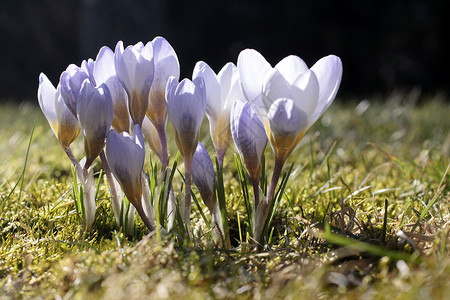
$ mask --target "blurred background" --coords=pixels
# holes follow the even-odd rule
[[[340,56],[344,66],[344,76],[338,97],[342,99],[361,98],[376,94],[383,95],[399,90],[408,91],[417,87],[424,93],[433,95],[437,93],[448,94],[450,81],[449,68],[449,0],[412,0],[408,1],[390,0],[370,1],[344,0],[340,1],[324,0],[307,1],[291,0],[264,1],[260,0],[221,1],[126,0],[0,0],[0,102],[13,101],[36,100],[39,72],[45,72],[55,86],[61,73],[71,62],[79,65],[83,59],[95,58],[100,47],[106,45],[113,49],[118,40],[123,40],[125,45],[149,41],[161,34],[171,43],[178,55],[181,66],[181,77],[191,77],[193,67],[198,60],[205,60],[217,73],[228,60],[236,63],[239,52],[246,48],[255,48],[273,65],[289,54],[299,55],[310,67],[323,56],[333,54]]]

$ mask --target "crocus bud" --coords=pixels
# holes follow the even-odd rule
[[[166,104],[168,115],[175,129],[176,134],[175,139],[178,149],[183,157],[185,169],[185,201],[182,206],[182,219],[189,233],[191,200],[190,192],[191,182],[191,168],[192,158],[197,147],[200,129],[206,110],[206,98],[203,78],[197,78],[192,81],[185,79],[179,83],[175,77],[170,77],[166,89]]]
[[[217,204],[215,193],[214,185],[215,179],[215,174],[213,164],[209,155],[203,144],[199,142],[192,160],[192,177],[194,182],[198,189],[203,200],[208,208],[212,211],[214,211]]]
[[[77,115],[80,122],[84,139],[84,145],[86,156],[86,163],[85,168],[89,168],[94,159],[100,154],[105,144],[105,140],[107,133],[111,126],[113,118],[113,106],[110,92],[109,91],[105,84],[103,84],[99,87],[94,87],[88,79],[83,82],[78,101],[77,102]]]
[[[58,138],[61,144],[64,149],[68,149],[70,145],[77,137],[80,131],[80,123],[71,112],[70,112],[60,94],[61,93],[57,93],[57,99],[55,105],[57,115],[58,123]]]
[[[112,125],[115,130],[119,132],[130,130],[130,118],[128,110],[128,101],[126,92],[119,80],[116,73],[114,62],[115,57],[113,51],[109,48],[105,46],[100,49],[93,67],[93,76],[97,85],[105,84],[110,92],[113,104],[113,120]]]
[[[230,119],[230,111],[234,100],[244,98],[240,85],[238,72],[236,66],[232,63],[227,63],[216,76],[215,72],[204,62],[200,61],[195,65],[193,73],[193,78],[201,77],[204,79],[206,88],[207,106],[206,113],[208,117],[210,125],[210,133],[220,165],[223,165],[223,158],[231,142]]]
[[[178,83],[175,77],[171,77],[167,83],[166,94],[166,105],[169,117],[175,129],[177,146],[185,161],[191,161],[198,143],[198,137],[201,125],[205,115],[206,109],[206,99],[204,83],[203,79],[199,78],[193,80],[185,79]]]
[[[59,91],[54,87],[45,74],[41,73],[39,77],[38,99],[40,107],[48,121],[52,130],[59,140],[62,147],[66,149],[69,148],[70,144],[76,139],[80,130],[79,122],[68,109],[61,97]]]
[[[252,109],[248,102],[244,103],[238,100],[236,100],[233,105],[231,112],[231,131],[234,142],[243,162],[244,166],[252,179],[258,181],[260,173],[262,169],[262,157],[268,141],[263,125],[257,114]]]
[[[106,150],[107,160],[112,172],[120,184],[129,201],[136,207],[141,207],[142,187],[141,179],[145,156],[145,150],[142,132],[140,127],[137,123],[133,129],[133,133],[132,137],[128,132],[117,133],[114,129],[109,130],[106,145]]]
[[[77,116],[77,100],[78,100],[82,84],[85,80],[90,78],[88,72],[87,74],[88,68],[81,68],[71,63],[67,68],[60,76],[61,95],[63,98],[66,105],[75,117]]]
[[[224,239],[224,233],[221,214],[220,213],[218,204],[216,198],[214,186],[215,178],[214,167],[208,152],[204,146],[199,142],[192,160],[192,177],[196,185],[205,204],[209,209],[211,216],[211,222],[213,230],[213,236],[216,244],[221,245]]]
[[[156,36],[152,42],[153,48],[154,65],[155,67],[153,82],[150,89],[148,101],[148,106],[146,114],[158,131],[164,130],[167,118],[165,94],[166,87],[169,77],[174,76],[177,81],[179,79],[180,71],[180,65],[175,51],[165,38]]]
[[[141,42],[133,46],[131,45],[124,49],[122,41],[119,41],[116,46],[115,51],[115,67],[117,76],[128,96],[129,111],[134,124],[138,124],[141,126],[148,107],[148,97],[154,76],[154,70],[153,47],[151,41],[144,46]]]

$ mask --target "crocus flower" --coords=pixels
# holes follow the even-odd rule
[[[244,166],[250,176],[252,182],[254,194],[253,211],[253,238],[258,241],[264,227],[265,215],[263,213],[267,206],[267,200],[263,197],[260,203],[259,179],[262,168],[262,158],[268,141],[263,124],[248,102],[243,103],[237,99],[233,105],[231,112],[231,130],[233,139],[241,157]]]
[[[127,198],[135,207],[145,224],[150,230],[154,230],[154,224],[151,224],[144,212],[142,204],[142,175],[145,156],[145,149],[143,137],[139,124],[135,124],[132,135],[127,132],[118,133],[113,129],[109,130],[106,145],[106,154],[108,162],[112,172],[120,184]]]
[[[157,37],[152,41],[155,72],[154,79],[149,94],[149,98],[147,111],[147,115],[156,128],[160,130],[164,128],[167,119],[167,115],[165,99],[165,89],[170,76],[174,76],[178,81],[180,73],[180,65],[175,51],[165,38],[161,37]]]
[[[310,69],[299,57],[292,55],[283,59],[273,68],[256,50],[246,49],[239,54],[238,61],[238,67],[242,88],[247,100],[261,117],[268,137],[275,155],[275,166],[267,197],[260,205],[258,214],[259,222],[263,223],[267,216],[269,204],[274,195],[276,186],[284,163],[289,155],[301,140],[306,131],[321,115],[327,109],[334,99],[340,84],[342,75],[342,62],[337,56],[330,55],[321,59]]]
[[[141,126],[148,107],[148,96],[153,81],[155,69],[153,55],[153,47],[151,41],[144,46],[142,42],[140,42],[135,45],[131,45],[124,49],[123,42],[119,41],[116,46],[115,51],[115,68],[117,76],[128,96],[129,111],[134,124],[138,124]]]
[[[160,158],[164,168],[167,167],[167,145],[165,131],[167,116],[165,93],[166,87],[169,77],[174,76],[178,81],[180,73],[180,65],[175,51],[165,38],[161,37],[157,37],[152,41],[153,49],[154,64],[155,66],[154,77],[149,94],[148,102],[148,106],[146,114],[155,127],[159,135],[160,139],[163,157]]]
[[[252,181],[258,182],[262,167],[262,157],[268,141],[263,124],[256,113],[252,109],[248,102],[243,102],[236,100],[233,105],[231,112],[231,132],[235,145],[238,150],[243,162],[244,166],[249,174]]]
[[[68,149],[71,143],[75,140],[78,135],[80,130],[80,126],[78,121],[68,109],[61,97],[59,90],[55,88],[45,74],[41,73],[39,77],[38,99],[40,107],[47,119],[53,132],[57,137],[64,150]]]
[[[199,142],[192,160],[192,177],[196,185],[205,204],[211,212],[211,223],[213,226],[213,235],[216,243],[221,244],[224,233],[221,215],[219,210],[214,188],[215,176],[213,164],[207,151],[203,144]]]
[[[109,48],[105,46],[100,49],[95,61],[92,72],[97,86],[104,83],[110,92],[113,104],[113,120],[112,125],[115,130],[119,132],[130,130],[130,119],[128,109],[128,101],[126,92],[119,80],[116,73],[114,62],[115,56],[113,51]]]
[[[187,228],[189,226],[190,207],[191,167],[192,158],[195,152],[198,142],[200,129],[206,110],[206,98],[204,82],[202,78],[197,78],[192,81],[185,79],[179,83],[175,77],[170,77],[166,89],[166,105],[169,118],[175,129],[176,134],[175,139],[178,149],[183,157],[185,168],[186,191],[185,198],[183,219]]]
[[[300,57],[291,55],[283,59],[273,68],[256,50],[246,49],[239,54],[238,61],[238,67],[243,91],[247,99],[262,119],[268,136],[277,159],[284,162],[288,156],[299,142],[308,128],[312,125],[329,106],[335,98],[342,76],[342,62],[337,56],[332,55],[322,58],[310,70]]]
[[[213,164],[209,155],[206,149],[203,144],[199,142],[193,157],[192,166],[192,177],[206,205],[212,212],[217,205],[214,186],[215,182],[215,174]]]
[[[92,81],[92,77],[88,74],[89,70],[87,62],[83,61],[82,66],[83,67],[79,67],[74,64],[70,64],[64,72],[60,76],[61,95],[63,98],[66,105],[75,117],[77,116],[77,100],[78,100],[82,84],[84,80],[88,79],[95,85],[94,81]]]
[[[216,152],[220,166],[222,166],[225,153],[231,142],[230,119],[230,111],[234,100],[244,98],[240,85],[239,78],[236,66],[232,63],[227,63],[216,76],[215,72],[205,62],[201,61],[196,64],[193,73],[193,78],[202,77],[205,81],[207,101],[206,113],[208,117],[210,125],[210,133]]]
[[[110,92],[109,91],[105,84],[103,84],[95,88],[87,78],[82,85],[77,103],[77,115],[80,122],[84,139],[84,145],[86,156],[86,160],[85,169],[89,168],[94,159],[100,154],[105,144],[105,140],[107,133],[111,126],[113,118],[113,106]]]

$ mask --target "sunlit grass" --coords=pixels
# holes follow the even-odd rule
[[[3,209],[0,215],[0,297],[46,297],[128,299],[183,297],[187,299],[214,298],[324,298],[329,297],[350,298],[444,299],[450,288],[450,215],[449,208],[450,106],[437,96],[423,99],[417,105],[414,92],[408,94],[393,94],[386,98],[334,104],[308,133],[286,163],[284,173],[293,163],[293,169],[269,231],[271,237],[268,244],[256,250],[246,231],[250,233],[245,202],[232,147],[225,157],[223,177],[232,249],[228,250],[214,248],[208,227],[197,206],[193,204],[192,225],[195,234],[191,242],[174,235],[161,242],[147,235],[148,231],[138,217],[136,223],[136,235],[130,239],[116,229],[109,199],[109,190],[104,176],[99,186],[96,219],[92,232],[84,232],[75,208],[72,195],[73,181],[69,162],[36,104],[0,105],[0,205]],[[11,192],[21,176],[36,116],[37,121],[32,138],[21,188],[17,187]],[[266,175],[270,178],[273,167],[273,156],[269,147],[266,151]],[[175,194],[181,190],[182,162],[173,178]],[[213,155],[205,119],[201,141]],[[75,157],[82,158],[82,142],[79,138],[74,145]],[[172,161],[176,155],[176,146],[170,142],[169,151]],[[206,218],[211,217],[200,200],[198,204]],[[150,171],[149,154],[147,154],[146,171]],[[248,187],[248,198],[252,197],[253,190]],[[169,138],[174,133],[169,124]],[[201,199],[194,187],[196,198]]]

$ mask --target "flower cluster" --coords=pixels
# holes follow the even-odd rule
[[[43,73],[39,77],[38,100],[51,128],[73,165],[84,194],[84,225],[89,229],[95,220],[95,201],[92,165],[99,156],[109,183],[113,210],[118,224],[133,224],[135,210],[151,231],[161,225],[156,220],[157,208],[149,190],[149,178],[144,171],[145,151],[144,138],[161,163],[162,175],[156,184],[165,191],[163,205],[168,221],[164,232],[173,228],[176,211],[180,212],[182,224],[190,234],[191,177],[210,213],[214,240],[221,245],[227,235],[225,207],[220,201],[218,173],[222,172],[225,154],[233,140],[252,184],[254,192],[252,221],[253,239],[259,241],[284,163],[306,132],[331,104],[337,93],[342,75],[342,64],[339,58],[333,55],[322,58],[310,68],[298,56],[288,56],[273,67],[256,50],[246,49],[239,54],[236,65],[229,61],[217,74],[202,60],[195,65],[192,78],[179,81],[180,67],[176,53],[170,44],[160,36],[144,45],[142,42],[125,47],[120,40],[113,51],[107,47],[101,48],[96,58],[83,61],[80,66],[71,64],[61,75],[56,89]],[[184,162],[184,195],[179,191],[178,211],[174,191],[170,184],[166,186],[169,172],[166,128],[168,118],[175,131],[175,141]],[[266,196],[259,187],[263,156],[268,141],[274,153],[275,163],[271,182]],[[209,121],[210,137],[218,159],[216,173],[209,154],[200,141],[200,129],[206,114]],[[84,142],[85,159],[78,161],[69,147],[81,132]],[[124,195],[132,205],[124,216]]]

